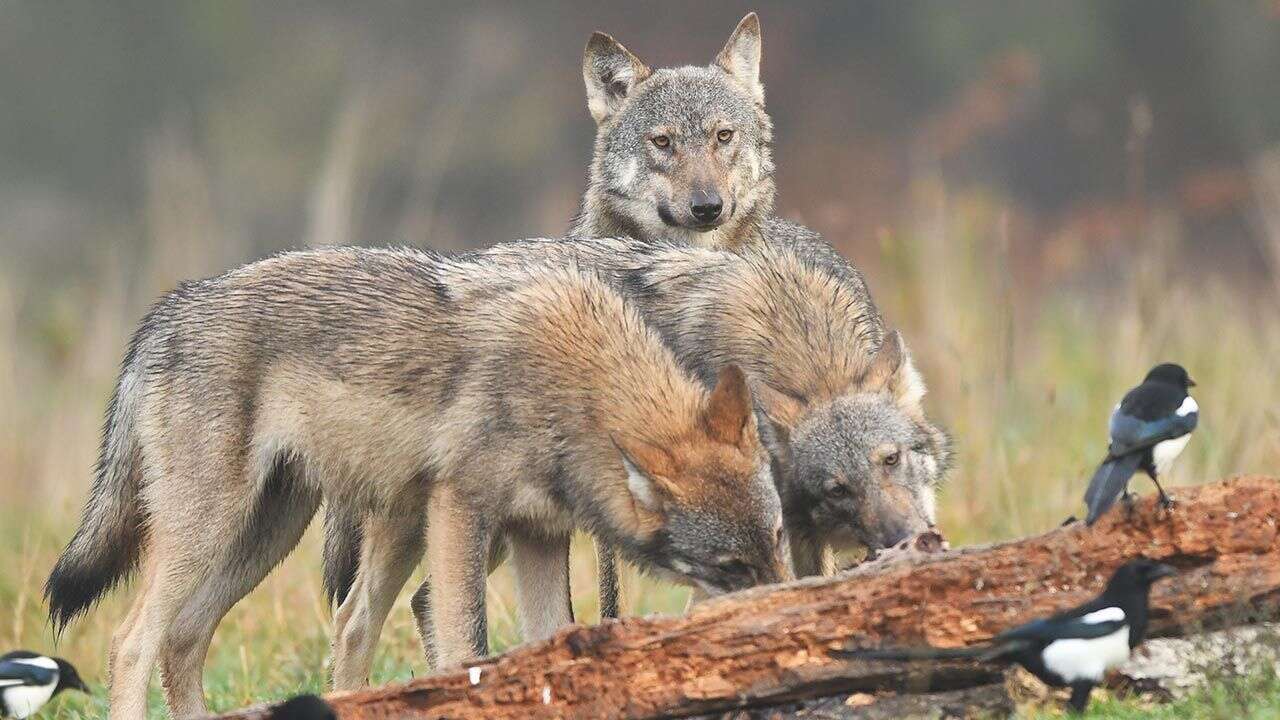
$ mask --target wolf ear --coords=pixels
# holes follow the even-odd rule
[[[715,64],[726,71],[748,89],[757,104],[764,105],[764,90],[759,78],[759,74],[762,54],[762,44],[760,24],[757,14],[751,11],[740,22],[715,60]]]
[[[650,512],[661,513],[666,501],[673,497],[675,488],[663,477],[672,473],[672,462],[670,456],[660,448],[643,441],[616,437],[612,440],[619,453],[626,473],[628,490],[639,505]]]
[[[598,125],[604,123],[613,116],[637,84],[650,76],[651,70],[633,54],[611,36],[601,32],[594,32],[589,40],[584,51],[583,64],[583,75],[590,112]]]
[[[758,382],[753,387],[753,392],[761,408],[762,421],[759,426],[762,441],[774,462],[775,478],[781,481],[785,469],[793,466],[794,456],[792,438],[795,427],[806,410],[807,404],[794,396],[781,392],[762,382]]]
[[[892,395],[896,403],[903,408],[915,408],[919,406],[926,391],[922,377],[915,368],[900,332],[895,330],[887,335],[863,376],[862,385],[868,390],[882,390]]]
[[[729,445],[740,446],[746,436],[748,423],[753,420],[753,411],[751,395],[745,375],[737,365],[726,365],[719,373],[716,386],[712,391],[703,414],[703,424],[712,439]]]

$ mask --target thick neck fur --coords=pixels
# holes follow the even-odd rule
[[[582,433],[621,435],[663,447],[688,436],[698,422],[698,411],[707,393],[680,370],[670,352],[636,312],[625,306],[621,298],[594,276],[569,277],[576,272],[567,269],[563,277],[549,281],[545,277],[512,293],[507,302],[496,305],[494,321],[509,325],[511,333],[519,336],[528,359],[522,361],[531,380],[542,381],[549,411]],[[611,453],[611,462],[617,464],[616,453]]]
[[[765,242],[765,228],[772,211],[774,191],[772,177],[765,181],[751,193],[758,198],[753,206],[736,214],[732,219],[716,229],[703,232],[662,225],[656,232],[637,222],[633,215],[635,201],[611,194],[598,177],[599,173],[593,164],[592,176],[578,213],[567,232],[570,237],[592,238],[628,237],[647,242],[669,241],[709,248],[737,249]]]
[[[562,468],[550,474],[552,485],[547,488],[584,527],[622,547],[633,560],[642,559],[662,537],[656,516],[640,511],[628,490],[620,447],[638,443],[679,453],[681,448],[707,442],[699,424],[709,394],[680,368],[672,354],[632,307],[594,275],[579,273],[573,268],[535,272],[534,282],[516,279],[515,288],[497,302],[487,304],[481,326],[495,328],[496,345],[490,350],[497,385],[516,383],[539,400],[522,425],[532,427]]]
[[[686,262],[655,260],[646,274],[646,280],[668,306],[678,298],[681,308],[669,307],[661,314],[660,330],[679,338],[672,343],[687,366],[705,368],[703,375],[727,363],[740,364],[750,375],[782,393],[810,402],[833,399],[856,388],[884,337],[884,325],[859,275],[857,285],[849,284],[846,270],[840,274],[783,247],[763,246],[716,262],[709,256],[705,267],[695,270]]]

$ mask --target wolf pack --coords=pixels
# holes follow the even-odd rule
[[[512,563],[523,639],[539,640],[575,621],[569,594],[569,539],[583,531],[596,542],[602,616],[619,615],[618,563],[694,588],[695,599],[835,571],[834,552],[849,547],[888,548],[935,527],[935,490],[952,463],[949,436],[923,412],[925,385],[903,337],[879,312],[862,273],[812,230],[773,216],[772,128],[760,79],[761,36],[758,18],[748,14],[710,65],[653,69],[608,35],[593,34],[582,58],[587,104],[597,128],[587,190],[567,237],[518,240],[460,254],[341,246],[286,252],[207,279],[182,283],[153,305],[129,343],[106,414],[100,456],[81,524],[55,566],[45,588],[55,628],[63,628],[131,574],[138,574],[136,598],[113,638],[109,660],[111,717],[144,718],[151,672],[157,667],[173,717],[205,714],[202,669],[213,633],[225,614],[291,552],[319,509],[324,508],[324,587],[336,607],[331,651],[333,687],[346,690],[367,683],[382,626],[414,568],[425,562],[426,578],[410,602],[430,667],[444,670],[488,654],[485,582],[497,565]]]

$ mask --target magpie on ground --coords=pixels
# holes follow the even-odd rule
[[[325,701],[313,694],[295,696],[271,709],[268,716],[269,720],[336,720],[336,715],[332,709]]]
[[[1129,659],[1130,651],[1144,640],[1147,629],[1150,586],[1157,580],[1175,574],[1174,568],[1140,557],[1117,568],[1101,595],[1083,605],[1012,629],[1000,634],[987,645],[963,648],[849,648],[833,652],[833,656],[855,659],[901,661],[951,659],[968,659],[1018,663],[1051,687],[1071,687],[1070,708],[1082,713],[1088,703],[1092,689],[1101,682],[1105,673]]]
[[[24,719],[33,715],[53,697],[64,690],[72,689],[88,693],[89,689],[71,664],[60,658],[49,657],[26,651],[14,651],[0,656],[0,717]]]
[[[1096,471],[1085,493],[1085,502],[1088,508],[1086,523],[1091,525],[1122,496],[1128,499],[1128,482],[1136,470],[1143,469],[1156,485],[1162,507],[1168,507],[1173,503],[1160,485],[1158,476],[1165,473],[1173,461],[1182,452],[1198,422],[1199,409],[1195,399],[1188,394],[1188,388],[1196,386],[1185,369],[1174,363],[1164,363],[1152,369],[1141,384],[1129,391],[1113,411],[1109,425],[1110,443],[1107,456]]]

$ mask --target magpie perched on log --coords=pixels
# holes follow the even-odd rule
[[[1185,369],[1174,363],[1164,363],[1152,369],[1141,384],[1128,392],[1114,410],[1109,421],[1110,443],[1107,456],[1096,471],[1086,491],[1085,500],[1088,510],[1086,524],[1091,525],[1122,496],[1128,499],[1128,482],[1136,470],[1143,469],[1156,485],[1162,506],[1167,507],[1173,503],[1160,485],[1158,476],[1165,473],[1187,444],[1198,421],[1199,407],[1187,391],[1195,385]]]
[[[1139,557],[1118,568],[1101,594],[1087,603],[1045,619],[1037,620],[1002,633],[986,645],[962,648],[848,648],[833,652],[833,656],[853,659],[899,661],[963,659],[1018,663],[1051,687],[1071,687],[1070,707],[1076,712],[1083,712],[1088,703],[1092,689],[1102,681],[1105,673],[1129,659],[1130,651],[1144,641],[1147,629],[1150,586],[1157,580],[1175,574],[1175,568]]]
[[[0,717],[24,719],[33,715],[53,697],[64,690],[77,690],[88,693],[88,688],[70,663],[60,658],[49,657],[26,651],[15,651],[0,656]]]

